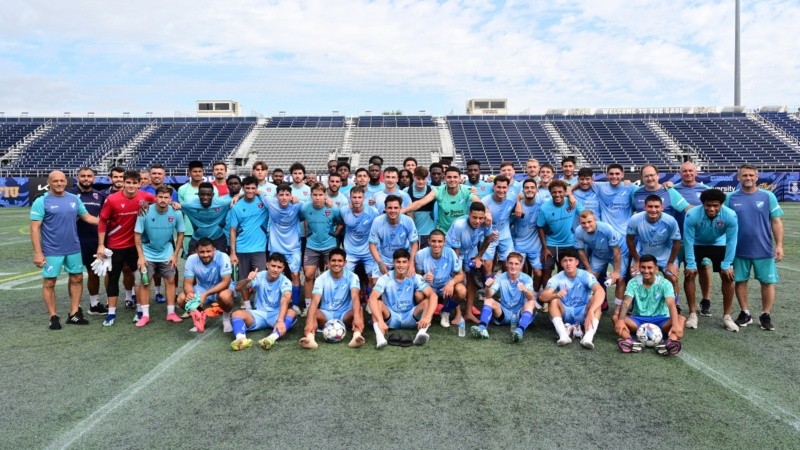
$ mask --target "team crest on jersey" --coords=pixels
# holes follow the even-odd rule
[[[169,216],[168,218],[168,222],[172,223],[174,220],[174,216]]]
[[[143,201],[145,200],[139,200],[139,206],[143,206],[145,202]]]
[[[722,220],[718,220],[716,223],[716,226],[720,228],[724,226],[724,222]]]
[[[325,216],[328,217],[331,215],[331,211],[329,210],[325,210]]]
[[[99,194],[97,193],[93,193],[92,195],[95,200],[98,200],[99,198]]]
[[[70,205],[72,209],[75,209],[76,205],[76,203],[75,202],[71,202]]]
[[[257,207],[260,209],[262,209],[264,207],[263,203],[258,203]]]
[[[215,207],[214,210],[215,212],[219,212],[221,211],[221,207]]]
[[[756,204],[757,208],[761,208],[764,204],[764,201],[758,201]]]

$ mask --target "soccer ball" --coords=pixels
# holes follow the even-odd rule
[[[660,328],[654,324],[650,323],[643,323],[637,330],[636,336],[638,340],[642,343],[647,347],[654,347],[662,342],[663,337],[662,332]]]
[[[346,328],[345,324],[341,321],[337,319],[333,319],[326,322],[323,328],[323,336],[326,341],[332,343],[336,343],[341,342],[344,338],[346,334]]]

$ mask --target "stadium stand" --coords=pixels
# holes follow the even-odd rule
[[[419,165],[427,167],[432,161],[432,154],[440,155],[442,151],[442,144],[439,131],[431,116],[362,116],[357,118],[356,125],[352,130],[352,154],[369,157],[374,154],[381,155],[384,159],[384,167],[390,166],[401,167],[404,159],[408,157],[415,157]]]
[[[785,113],[760,113],[759,115],[765,120],[776,126],[795,138],[795,139],[800,140],[800,118],[796,115],[792,115]]]
[[[344,118],[340,116],[324,117],[273,117],[264,125],[255,127],[247,164],[260,160],[266,161],[270,168],[282,168],[287,169],[293,163],[298,161],[303,163],[308,171],[318,172],[324,170],[331,154],[337,154],[342,147],[345,133]]]

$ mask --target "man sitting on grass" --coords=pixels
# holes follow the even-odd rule
[[[440,325],[446,328],[450,327],[450,314],[455,310],[455,324],[463,318],[458,304],[466,299],[466,289],[463,283],[464,279],[464,272],[462,268],[462,264],[454,250],[445,246],[445,235],[441,230],[435,229],[429,235],[429,246],[417,252],[415,265],[418,272],[433,289],[437,297],[445,299],[442,307]]]
[[[178,297],[178,306],[190,312],[196,331],[202,333],[205,328],[206,315],[202,308],[217,303],[223,312],[223,332],[231,332],[230,314],[233,304],[233,295],[230,289],[232,268],[229,256],[223,252],[218,251],[210,238],[205,237],[198,240],[197,251],[186,260],[184,271],[184,285],[183,290]]]
[[[631,338],[631,333],[636,333],[638,327],[645,323],[651,323],[661,328],[664,335],[669,337],[656,347],[657,352],[663,356],[676,355],[681,351],[681,340],[684,332],[684,317],[680,316],[675,305],[675,296],[673,286],[671,282],[657,274],[658,264],[656,257],[652,255],[643,255],[639,260],[639,270],[641,277],[634,278],[627,285],[620,315],[616,318],[615,329],[620,338],[617,343],[622,353],[640,352],[643,344]],[[632,304],[633,308],[631,316],[624,315],[624,311],[628,311]]]
[[[592,274],[582,269],[578,269],[579,260],[577,252],[573,249],[566,249],[559,253],[559,263],[563,270],[549,280],[545,289],[540,296],[540,301],[549,303],[549,313],[558,335],[557,345],[562,346],[572,343],[572,339],[565,323],[569,324],[573,330],[573,336],[582,338],[580,342],[583,347],[590,349],[594,348],[593,339],[598,327],[601,314],[601,307],[605,297],[605,292]]]
[[[424,345],[430,339],[427,330],[431,323],[432,318],[438,299],[432,288],[425,282],[423,277],[415,273],[409,271],[412,263],[409,251],[401,248],[394,251],[392,261],[394,269],[379,277],[369,299],[369,307],[371,312],[378,349],[385,347],[388,343],[384,335],[389,329],[406,328],[418,328],[418,333],[413,341],[413,345]],[[419,291],[423,294],[419,297],[414,294]]]
[[[236,288],[241,291],[252,287],[255,297],[252,310],[242,309],[232,313],[232,328],[235,339],[230,346],[236,351],[252,346],[252,340],[246,337],[246,331],[251,331],[272,328],[272,332],[258,342],[265,350],[269,350],[280,336],[284,335],[295,323],[295,311],[290,307],[292,302],[292,283],[283,273],[287,265],[285,257],[279,253],[271,253],[267,260],[267,270],[263,272],[251,271],[246,279],[238,282]]]
[[[300,339],[300,347],[308,349],[315,349],[318,345],[315,341],[315,333],[317,329],[322,327],[327,321],[336,319],[341,321],[349,328],[354,330],[353,337],[348,346],[352,348],[360,347],[366,342],[362,335],[364,322],[360,299],[360,284],[357,274],[345,268],[346,258],[346,252],[339,248],[329,250],[328,261],[329,269],[321,274],[314,282],[311,302],[308,312],[304,332],[305,336]]]
[[[512,333],[512,340],[517,343],[522,339],[525,330],[534,319],[536,306],[532,277],[522,272],[523,256],[517,252],[510,252],[507,258],[506,265],[507,271],[493,278],[488,278],[486,282],[484,303],[481,312],[479,325],[471,328],[472,336],[478,338],[489,338],[487,329],[490,319],[497,325],[508,325],[517,322],[515,329]],[[494,293],[499,293],[499,301],[493,298]]]

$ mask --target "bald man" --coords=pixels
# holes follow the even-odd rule
[[[56,313],[55,285],[63,267],[69,275],[69,290],[71,305],[67,323],[79,325],[88,324],[79,305],[82,293],[83,268],[80,243],[78,238],[76,216],[89,224],[97,225],[98,219],[90,214],[78,196],[66,192],[67,178],[62,171],[52,171],[48,178],[48,193],[34,201],[30,214],[30,235],[33,248],[33,263],[42,270],[43,283],[42,297],[50,317],[50,330],[61,330],[60,320]]]

